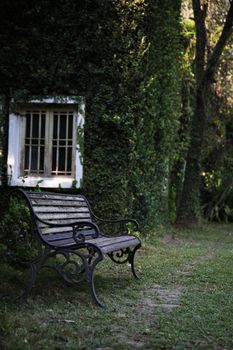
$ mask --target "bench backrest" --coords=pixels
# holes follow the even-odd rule
[[[81,195],[64,194],[60,193],[44,192],[39,192],[23,191],[24,195],[26,196],[31,208],[31,211],[40,219],[49,223],[54,224],[66,224],[78,222],[83,221],[92,221],[92,216],[90,208],[88,203],[85,197]],[[36,224],[40,234],[46,238],[47,235],[63,233],[67,232],[72,231],[72,227],[50,227],[44,223],[43,223],[36,219]],[[93,234],[93,232],[89,232],[89,234]],[[88,234],[88,230],[86,233]]]

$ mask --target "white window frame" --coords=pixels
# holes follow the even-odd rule
[[[64,110],[74,112],[75,124],[76,127],[73,130],[73,136],[76,142],[75,150],[73,158],[73,175],[59,175],[43,176],[43,174],[39,175],[29,175],[24,176],[22,167],[25,144],[25,125],[26,127],[25,118],[21,113],[17,114],[11,113],[9,117],[9,130],[8,153],[8,182],[10,186],[30,187],[34,187],[38,185],[42,188],[56,188],[60,187],[62,188],[81,187],[83,175],[83,163],[80,145],[77,142],[77,135],[76,137],[77,129],[84,128],[84,118],[85,106],[83,100],[79,98],[80,103],[77,103],[77,99],[68,97],[51,97],[44,99],[37,99],[31,100],[25,109],[23,105],[19,110],[32,110],[37,108],[41,110],[51,111]]]

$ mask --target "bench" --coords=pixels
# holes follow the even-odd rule
[[[27,191],[20,189],[15,190],[22,195],[26,200],[30,210],[31,224],[31,230],[38,243],[38,253],[35,259],[30,262],[31,272],[31,276],[28,284],[22,296],[27,297],[35,283],[39,270],[43,267],[48,267],[56,270],[65,281],[74,285],[77,285],[84,281],[88,284],[91,294],[96,304],[101,307],[105,307],[96,295],[94,283],[94,273],[96,265],[107,255],[114,263],[130,263],[133,275],[138,279],[134,265],[134,259],[136,251],[141,245],[139,238],[128,232],[134,230],[133,232],[139,231],[137,220],[129,219],[123,219],[114,221],[101,219],[94,215],[89,203],[83,195],[64,194],[60,193]],[[121,225],[118,234],[110,235],[103,232],[100,228],[101,224]]]

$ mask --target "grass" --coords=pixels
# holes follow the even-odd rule
[[[107,309],[98,309],[92,302],[86,286],[70,287],[64,285],[54,272],[43,270],[27,303],[17,305],[2,298],[0,309],[0,349],[5,350],[21,350],[96,349],[100,350],[121,349],[233,349],[233,324],[232,320],[233,310],[233,225],[206,225],[197,231],[193,230],[173,233],[159,239],[152,236],[144,241],[143,248],[138,252],[137,263],[142,276],[139,282],[132,277],[128,266],[114,265],[106,259],[98,266],[95,280],[98,297],[108,305]],[[1,281],[5,281],[0,288],[0,296],[7,283],[14,291],[19,283],[19,277],[13,269],[1,264]]]

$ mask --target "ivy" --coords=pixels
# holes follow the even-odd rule
[[[143,224],[144,228],[148,229],[159,223],[167,214],[167,185],[169,163],[174,157],[173,151],[179,125],[180,109],[180,90],[181,82],[177,77],[180,69],[179,16],[180,3],[175,4],[171,1],[166,1],[161,4],[150,1],[123,1],[118,3],[118,11],[123,15],[118,21],[122,34],[116,39],[120,40],[122,46],[130,48],[117,56],[111,69],[113,77],[117,75],[120,80],[117,91],[111,90],[112,82],[108,89],[108,97],[111,102],[110,107],[106,99],[104,114],[96,112],[96,105],[91,102],[86,106],[93,106],[93,110],[87,111],[87,117],[85,149],[85,181],[86,189],[91,195],[93,203],[98,211],[103,214],[107,212],[115,214],[112,209],[114,206],[119,214],[128,214],[132,212]],[[131,6],[125,11],[126,3]]]
[[[145,229],[149,229],[166,218],[168,212],[167,199],[169,167],[175,156],[175,147],[180,115],[180,54],[180,1],[166,0],[160,2],[153,0],[87,0],[83,1],[65,0],[50,1],[46,0],[26,4],[22,7],[17,1],[8,2],[3,0],[1,7],[6,16],[1,24],[5,29],[6,36],[0,38],[3,53],[0,64],[2,74],[0,88],[3,92],[3,85],[9,88],[13,96],[30,95],[66,95],[70,94],[86,98],[84,146],[80,149],[83,156],[84,178],[82,189],[88,197],[97,214],[104,216],[132,215],[139,219]],[[12,24],[11,10],[20,14]],[[77,138],[83,138],[78,132]]]

